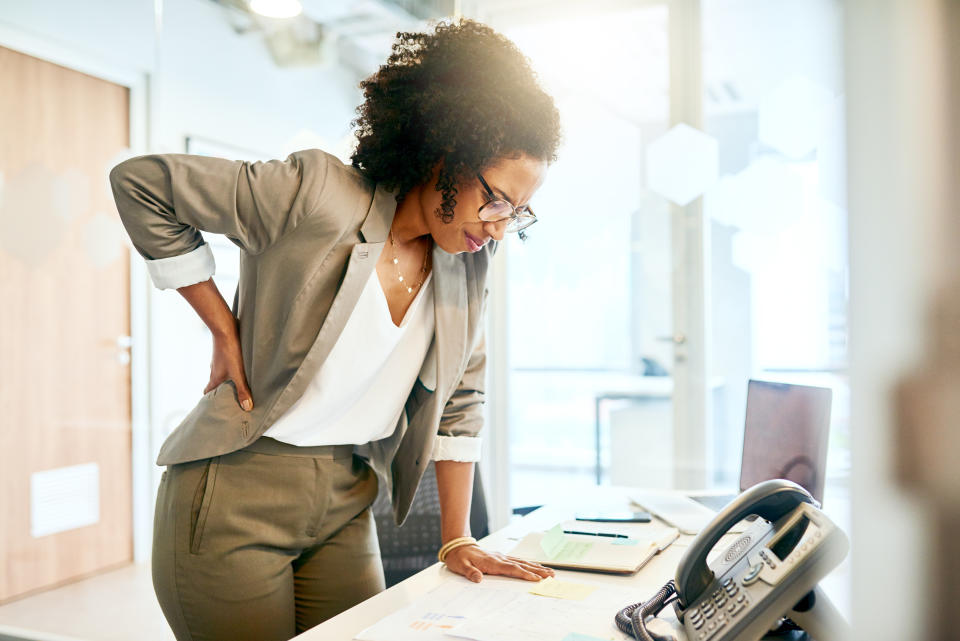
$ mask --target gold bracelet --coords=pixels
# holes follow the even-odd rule
[[[450,551],[457,547],[476,543],[476,541],[473,537],[467,536],[459,537],[451,540],[442,546],[438,553],[438,558],[442,563]]]
[[[455,545],[451,545],[446,549],[442,551],[442,554],[438,553],[438,558],[441,562],[445,562],[445,560],[449,553],[458,548],[471,545],[476,545],[478,544],[474,541],[465,540],[460,542]]]
[[[475,545],[477,542],[475,538],[468,536],[460,537],[451,540],[442,546],[438,552],[438,560],[445,563],[445,559],[449,552],[458,547],[469,545]]]

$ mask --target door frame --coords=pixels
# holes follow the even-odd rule
[[[713,477],[712,434],[709,428],[712,411],[709,389],[711,322],[708,311],[710,307],[710,221],[704,217],[702,194],[686,206],[670,205],[673,261],[674,265],[672,287],[674,345],[673,431],[674,435],[674,487],[691,489],[708,487]],[[685,124],[703,131],[703,106],[701,0],[668,0],[668,58],[670,70],[670,127]]]
[[[161,471],[154,464],[149,417],[149,278],[144,262],[136,251],[130,249],[130,318],[131,436],[134,562],[146,562],[150,557],[152,541],[153,502]],[[129,138],[131,151],[136,154],[146,153],[149,146],[149,101],[150,71],[92,55],[87,51],[53,39],[30,33],[0,21],[0,46],[126,87],[129,91]]]

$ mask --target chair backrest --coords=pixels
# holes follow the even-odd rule
[[[441,514],[436,479],[435,464],[431,461],[423,475],[404,525],[398,528],[394,522],[390,498],[385,490],[386,484],[381,482],[381,490],[372,507],[375,518],[387,588],[437,562],[436,554],[441,546]],[[470,519],[471,535],[479,539],[489,534],[489,522],[479,469],[475,467]]]

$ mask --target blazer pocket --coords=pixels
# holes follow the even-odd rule
[[[191,508],[191,518],[190,553],[199,554],[204,529],[211,503],[221,456],[208,458],[195,492]]]

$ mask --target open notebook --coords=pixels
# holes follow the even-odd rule
[[[636,572],[654,556],[677,539],[679,532],[676,528],[664,528],[656,530],[657,539],[641,538],[613,538],[589,535],[565,534],[559,524],[549,531],[528,533],[508,554],[557,569],[570,569],[621,574],[631,574]]]

